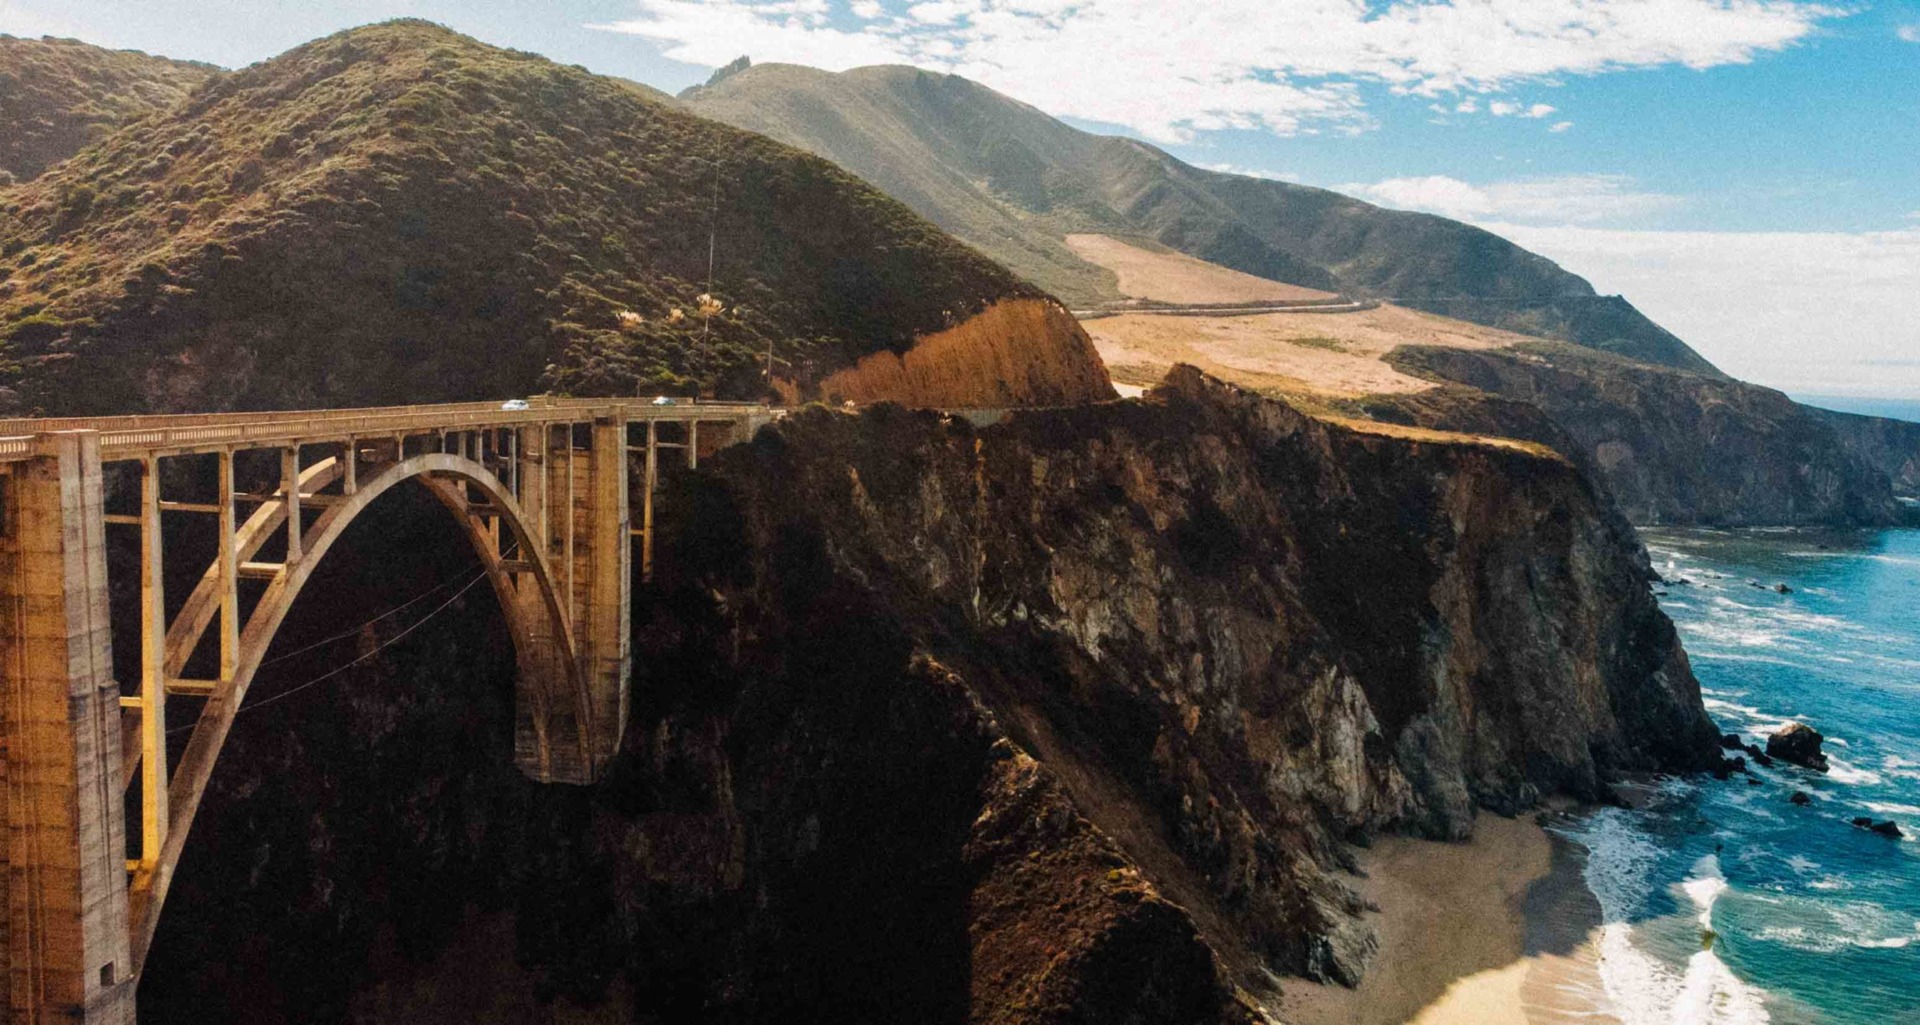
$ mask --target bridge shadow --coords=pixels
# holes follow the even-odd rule
[[[143,1023],[310,1022],[349,1020],[355,995],[387,976],[404,973],[449,943],[473,909],[505,907],[535,820],[570,793],[526,782],[513,764],[514,651],[501,611],[466,538],[424,488],[403,487],[381,498],[379,511],[354,523],[290,611],[219,760],[175,878],[138,996]],[[188,549],[197,543],[192,522],[169,528],[169,541]],[[426,599],[382,620],[375,617],[419,595]],[[192,581],[191,572],[168,591],[184,596]],[[184,731],[170,738],[175,758],[187,739]],[[117,660],[139,644],[116,640]]]
[[[144,1023],[731,1021],[965,1022],[972,972],[968,908],[978,881],[964,851],[991,757],[960,703],[908,675],[914,646],[871,595],[833,574],[819,536],[789,531],[769,553],[781,584],[765,616],[777,627],[755,658],[739,659],[729,623],[696,578],[745,572],[740,518],[700,505],[701,491],[671,488],[660,509],[669,528],[657,586],[636,589],[634,704],[625,746],[605,783],[590,789],[529,783],[513,765],[514,653],[503,615],[486,581],[456,595],[479,568],[470,545],[425,488],[398,487],[348,530],[290,612],[219,760],[175,878],[138,993]],[[191,519],[168,523],[168,545],[210,554],[213,535]],[[137,582],[136,552],[115,548],[113,579]],[[194,582],[191,568],[166,584],[176,604]],[[387,620],[367,621],[422,594],[432,596]],[[116,642],[116,660],[138,657],[136,638]],[[196,498],[189,481],[169,483],[169,494]],[[306,686],[377,648],[363,663]]]

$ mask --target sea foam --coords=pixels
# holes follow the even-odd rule
[[[1712,932],[1713,906],[1729,888],[1715,856],[1702,858],[1678,888],[1692,905],[1703,936],[1703,948],[1679,966],[1650,955],[1636,942],[1632,922],[1653,892],[1653,876],[1662,854],[1658,846],[1635,826],[1630,813],[1620,809],[1603,809],[1566,834],[1587,848],[1586,880],[1602,909],[1598,967],[1610,1011],[1625,1025],[1760,1025],[1769,1021],[1764,991],[1739,979],[1715,953]]]

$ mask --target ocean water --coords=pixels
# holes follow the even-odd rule
[[[1823,409],[1896,419],[1920,421],[1920,399],[1883,398],[1850,396],[1793,395],[1796,401]]]
[[[1712,716],[1720,727],[1764,747],[1766,734],[1789,721],[1804,721],[1825,733],[1832,772],[1824,775],[1780,764],[1755,771],[1762,784],[1706,779],[1660,783],[1643,810],[1605,809],[1565,831],[1588,848],[1587,880],[1603,908],[1600,973],[1610,1008],[1625,1025],[1684,1023],[1920,1023],[1920,530],[1860,532],[1645,530],[1655,566],[1669,581],[1661,604],[1678,625]],[[1855,815],[1896,820],[1909,836],[1890,841],[1848,824]],[[1787,801],[1795,789],[1812,795],[1806,808]]]

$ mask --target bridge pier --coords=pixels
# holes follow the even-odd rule
[[[65,1022],[128,1025],[134,1021],[134,976],[130,947],[123,807],[121,803],[121,719],[119,686],[113,678],[105,551],[100,437],[95,431],[73,431],[38,435],[30,458],[12,465],[4,479],[0,526],[0,667],[4,669],[0,737],[5,749],[4,816],[4,942],[7,1021],[14,1023]]]
[[[626,419],[599,416],[588,429],[589,448],[578,448],[573,425],[563,425],[557,445],[546,427],[523,429],[516,441],[521,513],[556,569],[564,628],[571,637],[584,695],[577,701],[558,700],[567,685],[567,638],[559,636],[540,605],[544,598],[531,588],[518,592],[524,642],[519,651],[516,715],[516,762],[525,774],[542,782],[590,784],[619,748],[628,711],[628,682],[631,670],[630,611],[631,542],[629,536]],[[585,711],[586,722],[575,721],[576,709]]]
[[[631,667],[631,588],[632,560],[628,468],[627,419],[605,415],[592,421],[591,491],[586,512],[591,540],[587,554],[589,588],[583,627],[579,632],[591,714],[592,777],[618,752],[628,713],[628,686]]]

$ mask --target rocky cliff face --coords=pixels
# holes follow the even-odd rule
[[[1892,483],[1901,476],[1912,483],[1920,466],[1920,428],[1910,432],[1896,423],[1802,407],[1778,391],[1746,383],[1585,354],[1564,345],[1545,343],[1514,350],[1480,351],[1407,347],[1388,357],[1402,371],[1538,406],[1556,427],[1525,426],[1520,436],[1549,442],[1556,429],[1571,443],[1558,446],[1595,469],[1633,523],[1729,526],[1790,525],[1892,525],[1905,518]],[[1455,429],[1504,433],[1514,419],[1491,404],[1396,403],[1416,421]]]
[[[1887,475],[1896,494],[1910,498],[1920,495],[1920,423],[1817,409],[1812,409],[1846,442],[1854,453]]]
[[[157,951],[221,920],[220,935],[258,935],[259,957],[158,960],[142,997],[225,986],[240,1009],[294,1004],[310,1019],[392,1020],[465,993],[509,993],[467,1020],[511,1020],[500,1007],[541,1006],[561,1020],[1112,1022],[1245,1022],[1289,973],[1351,982],[1365,971],[1372,941],[1341,873],[1350,844],[1383,830],[1464,836],[1476,803],[1512,813],[1555,790],[1594,799],[1619,770],[1700,768],[1716,762],[1715,735],[1633,534],[1567,462],[1488,445],[1407,441],[1334,428],[1182,369],[1148,400],[1023,414],[992,428],[882,405],[859,416],[804,412],[703,464],[661,500],[664,543],[654,584],[637,598],[634,720],[613,777],[589,793],[498,782],[508,731],[481,726],[407,745],[413,772],[354,771],[357,803],[379,803],[433,852],[369,858],[362,818],[340,805],[300,815],[302,787],[344,793],[322,750],[267,765],[238,762],[196,829],[218,838],[256,835],[262,818],[295,818],[283,837],[184,865]],[[285,932],[320,950],[355,995],[286,1000],[305,968],[264,955]],[[443,715],[459,684],[415,682],[421,714]],[[433,908],[419,911],[404,884],[435,864]],[[393,745],[420,733],[405,706],[381,720]],[[457,943],[462,932],[515,937],[513,952]],[[192,898],[194,878],[227,888],[218,907]],[[485,687],[484,657],[453,655]],[[378,697],[347,703],[371,716]]]

